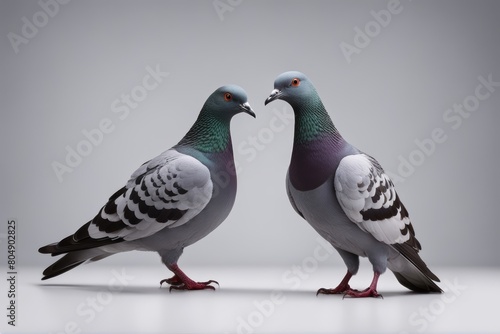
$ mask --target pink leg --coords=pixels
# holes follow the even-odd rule
[[[344,293],[349,290],[351,290],[350,287],[348,283],[352,276],[353,276],[348,270],[346,274],[340,283],[336,288],[331,289],[321,288],[318,290],[316,295],[321,294],[340,294]]]
[[[376,289],[380,273],[376,272],[374,272],[373,280],[368,288],[362,291],[360,291],[349,289],[345,291],[344,297],[348,296],[356,298],[367,297],[381,297],[383,298],[381,294],[378,293]]]
[[[215,288],[209,284],[214,283],[219,285],[217,281],[211,280],[204,282],[196,282],[192,280],[179,268],[177,264],[173,264],[168,268],[174,273],[174,277],[160,281],[160,285],[167,283],[171,285],[169,289],[170,291],[175,290],[199,290],[208,289],[215,290]]]

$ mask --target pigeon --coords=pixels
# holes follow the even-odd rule
[[[176,145],[140,166],[131,176],[126,185],[114,193],[93,219],[87,222],[73,234],[56,243],[49,244],[39,249],[40,253],[55,255],[66,254],[43,272],[43,280],[57,276],[84,263],[100,260],[116,253],[134,250],[158,252],[163,263],[175,276],[162,280],[160,286],[164,283],[170,284],[170,290],[191,290],[216,289],[210,284],[219,282],[212,280],[204,282],[193,281],[180,269],[177,263],[185,247],[194,243],[206,236],[221,224],[229,214],[235,201],[237,182],[230,129],[230,122],[233,116],[242,112],[250,115],[255,118],[255,114],[247,100],[247,94],[241,87],[234,85],[227,85],[219,88],[210,95],[204,104],[195,122],[185,136]]]
[[[265,101],[265,105],[279,99],[289,103],[293,109],[295,118],[293,146],[290,163],[286,178],[286,188],[289,199],[294,210],[337,250],[347,267],[347,273],[338,286],[332,289],[320,288],[316,294],[341,294],[353,297],[381,297],[377,290],[378,277],[389,268],[404,287],[417,292],[443,292],[434,281],[439,282],[439,278],[431,272],[418,253],[422,246],[417,239],[407,211],[396,192],[394,184],[378,162],[374,158],[351,145],[341,136],[332,121],[311,81],[302,73],[295,71],[279,74],[274,83],[274,89]],[[358,272],[359,265],[359,257],[367,257],[373,267],[373,280],[367,289],[360,291],[353,289],[349,286],[349,279]]]

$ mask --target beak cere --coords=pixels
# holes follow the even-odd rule
[[[277,99],[278,99],[281,94],[281,91],[277,89],[274,89],[271,93],[269,97],[265,100],[265,105],[266,105],[271,102]]]
[[[246,113],[250,115],[255,118],[256,118],[256,114],[255,113],[248,102],[244,102],[246,103],[240,104],[240,108]]]

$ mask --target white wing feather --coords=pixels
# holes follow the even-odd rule
[[[120,196],[111,199],[102,209],[90,225],[88,231],[90,236],[95,239],[102,238],[122,238],[126,240],[133,240],[149,236],[166,227],[172,228],[183,225],[202,211],[211,199],[213,186],[208,168],[195,158],[180,153],[172,148],[152,160],[144,164],[134,172]]]
[[[387,244],[403,243],[410,239],[411,233],[411,224],[406,210],[400,201],[392,182],[374,158],[364,154],[346,156],[342,159],[335,174],[334,185],[337,198],[342,208],[350,220],[357,224],[363,230],[370,233],[378,240]]]

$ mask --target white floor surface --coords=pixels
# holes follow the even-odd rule
[[[334,287],[344,275],[344,268],[317,268],[312,262],[310,266],[273,268],[265,267],[238,268],[218,267],[188,267],[183,270],[195,280],[217,279],[220,284],[216,291],[169,291],[168,287],[159,288],[159,280],[171,275],[164,267],[111,267],[101,264],[90,264],[48,281],[40,281],[41,268],[20,268],[16,276],[15,299],[7,297],[10,286],[4,279],[0,291],[3,310],[0,325],[0,333],[303,333],[344,333],[348,332],[367,333],[471,333],[500,332],[498,305],[500,298],[500,269],[482,268],[431,268],[440,278],[444,294],[413,294],[400,285],[389,271],[381,277],[378,288],[384,299],[343,299],[341,295],[315,295],[319,287]],[[371,272],[366,268],[351,280],[353,288],[364,289],[371,282]],[[8,324],[9,304],[12,299],[15,303],[15,327]]]

